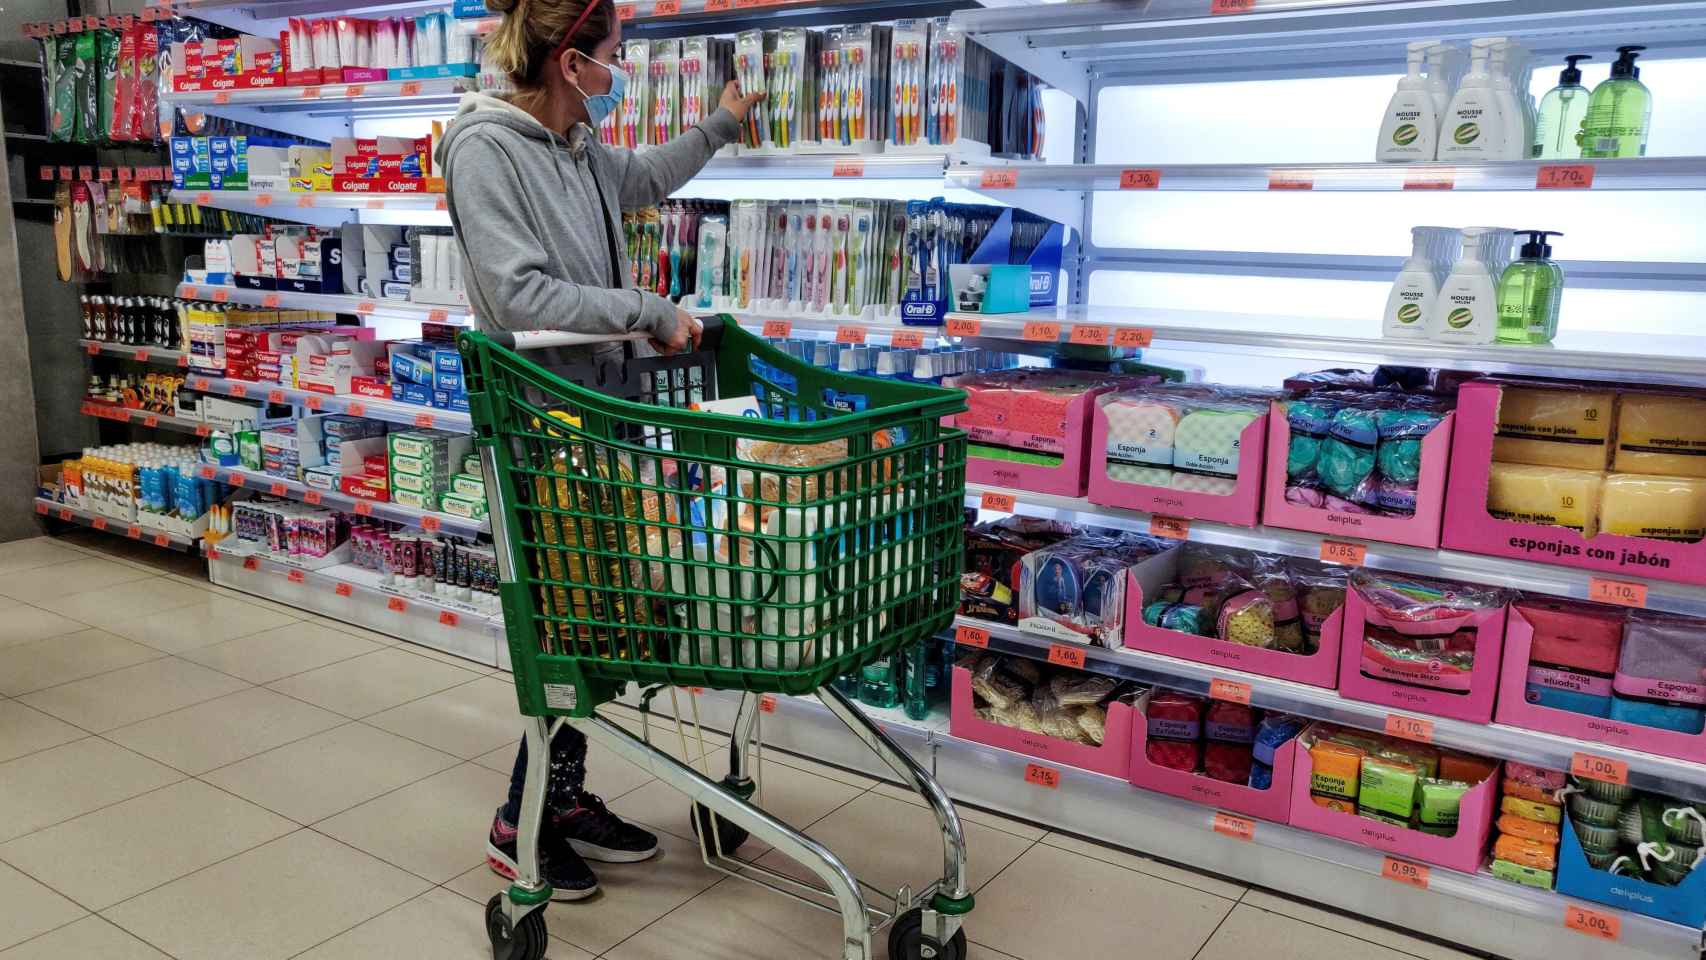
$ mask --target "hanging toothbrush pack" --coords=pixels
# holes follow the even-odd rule
[[[1064,226],[1026,212],[1008,208],[951,203],[938,199],[908,202],[902,259],[905,286],[900,299],[902,320],[908,324],[940,325],[949,312],[999,313],[1022,312],[1036,306],[1054,306],[1066,235]]]

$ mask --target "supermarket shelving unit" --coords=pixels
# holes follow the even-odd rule
[[[179,533],[166,531],[146,524],[129,522],[109,517],[94,511],[55,502],[38,496],[34,498],[34,508],[38,515],[136,540],[149,542],[159,547],[182,551],[192,550],[198,542],[197,538],[186,537]]]

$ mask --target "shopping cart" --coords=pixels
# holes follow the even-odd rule
[[[961,960],[967,951],[962,919],[972,910],[961,821],[940,785],[830,682],[945,629],[957,603],[962,544],[966,438],[939,421],[966,408],[959,391],[838,374],[795,360],[723,318],[711,318],[696,352],[668,357],[623,356],[619,363],[547,370],[516,351],[593,342],[583,335],[463,333],[459,339],[477,447],[483,464],[501,578],[500,592],[528,754],[518,845],[519,879],[487,904],[486,919],[495,960],[538,960],[548,945],[543,908],[553,892],[541,878],[538,849],[552,735],[564,722],[687,795],[705,864],[843,917],[843,960],[868,960],[873,936],[887,928],[891,958]],[[944,875],[916,890],[882,891],[858,880],[833,852],[753,805],[748,747],[762,695],[814,695],[931,806],[943,835]],[[633,682],[652,694],[665,685],[741,691],[724,780],[715,782],[595,712]],[[815,884],[732,856],[753,835],[809,870]]]

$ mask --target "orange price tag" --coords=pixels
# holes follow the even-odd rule
[[[309,489],[304,492],[303,501],[311,505],[320,505],[323,501],[323,496],[319,490]]]
[[[1150,523],[1150,535],[1172,539],[1184,540],[1189,538],[1190,521],[1185,519],[1159,516],[1152,516]]]
[[[1607,941],[1619,940],[1621,923],[1620,917],[1571,904],[1566,904],[1564,924],[1567,928]]]
[[[765,694],[760,697],[759,704],[760,711],[764,713],[775,713],[777,705],[775,696],[770,694]]]
[[[1218,811],[1214,814],[1212,825],[1214,831],[1224,836],[1243,841],[1252,841],[1255,825],[1253,820]]]
[[[625,3],[615,5],[619,21],[628,21],[633,19],[636,15],[636,4],[632,3]]]
[[[212,431],[211,426],[207,424],[198,424],[196,427],[195,432],[198,437],[204,438],[210,435]]]
[[[1254,9],[1255,0],[1211,0],[1210,11],[1211,15],[1222,15],[1247,13]]]
[[[334,592],[337,596],[344,597],[348,597],[352,595],[353,590],[352,585],[346,582],[340,582],[334,585]]]
[[[49,512],[49,508],[46,503],[38,502],[35,505],[35,510],[38,515],[47,515]]]
[[[981,335],[981,320],[973,318],[961,318],[951,317],[947,319],[945,328],[948,335],[960,337],[977,337]]]
[[[140,539],[142,531],[140,526],[132,524],[127,527],[126,534],[130,539]]]
[[[432,428],[435,422],[434,416],[429,413],[416,414],[413,421],[416,428],[428,429]]]
[[[254,204],[259,207],[268,207],[272,205],[275,199],[272,193],[265,192],[254,195],[253,200]]]
[[[1455,175],[1454,170],[1445,170],[1437,171],[1420,169],[1411,171],[1404,181],[1403,189],[1407,191],[1412,190],[1450,190],[1454,189]]]
[[[437,323],[445,323],[448,319],[448,310],[441,308],[435,308],[428,311],[428,322]]]
[[[1108,326],[1097,324],[1074,324],[1071,329],[1069,341],[1074,344],[1098,346],[1108,346],[1111,336],[1111,331]]]
[[[310,194],[305,193],[297,197],[295,205],[299,208],[309,208],[314,206],[314,197]]]
[[[965,625],[959,625],[955,631],[955,639],[958,644],[982,648],[987,648],[990,637],[989,631],[982,628]]]
[[[151,356],[151,352],[147,349],[137,349],[134,354],[134,359],[138,362],[148,362]]]
[[[168,536],[164,534],[156,534],[153,539],[154,544],[158,547],[166,547],[170,544],[170,540]]]
[[[109,525],[105,517],[97,516],[92,519],[92,525],[96,530],[105,531]]]
[[[401,598],[393,596],[388,598],[387,603],[387,609],[393,612],[400,613],[405,612],[407,608],[407,603]]]
[[[773,319],[763,321],[762,330],[763,336],[771,338],[785,338],[791,335],[791,322],[787,320]]]
[[[438,211],[443,211],[447,210],[447,199],[443,197],[436,198],[434,209]]]
[[[1595,167],[1591,164],[1549,164],[1540,166],[1537,172],[1536,189],[1591,189],[1594,181]]]
[[[96,342],[89,342],[85,347],[87,355],[96,356],[101,352],[101,345]]]
[[[652,16],[656,17],[677,15],[680,11],[680,4],[679,0],[657,0],[652,9]]]
[[[459,616],[455,611],[443,610],[438,614],[438,622],[445,626],[453,628],[459,626]]]
[[[1120,174],[1119,186],[1120,190],[1149,190],[1158,189],[1162,173],[1159,169],[1141,168],[1123,169]]]
[[[364,416],[366,412],[365,404],[360,402],[350,402],[345,409],[348,415],[357,417]]]
[[[1433,738],[1433,722],[1425,719],[1396,714],[1388,714],[1385,724],[1385,731],[1388,735],[1423,743],[1431,743]]]
[[[157,415],[146,415],[142,421],[144,426],[148,428],[156,428],[159,424],[159,420]]]
[[[63,521],[70,521],[73,517],[73,512],[68,508],[63,507],[59,509],[58,514],[59,519]]]
[[[897,330],[891,334],[891,346],[902,349],[917,349],[922,347],[924,338],[923,332],[915,329],[908,330]]]
[[[1588,598],[1593,601],[1643,609],[1647,604],[1647,585],[1595,577],[1590,579]]]
[[[1057,342],[1061,331],[1061,323],[1052,321],[1030,321],[1025,323],[1022,332],[1022,338],[1028,341]]]
[[[208,559],[217,561],[217,560],[221,559],[221,554],[217,547],[209,545],[206,549],[206,555]]]
[[[247,475],[237,472],[231,472],[226,481],[231,485],[237,487],[244,487],[247,481]]]
[[[359,315],[367,315],[373,313],[376,308],[376,304],[371,301],[361,301],[355,305],[354,312]]]
[[[839,178],[845,177],[852,178],[864,177],[865,167],[863,159],[852,159],[850,160],[839,160],[834,163],[832,169],[832,176]]]
[[[865,344],[867,330],[863,326],[851,325],[839,325],[836,332],[836,342],[844,344]]]
[[[732,0],[706,0],[705,5],[705,11],[709,13],[726,12],[732,8]]]
[[[322,88],[319,86],[307,86],[302,88],[299,94],[299,99],[319,99],[322,95]]]
[[[370,209],[374,210],[383,209],[385,205],[384,199],[379,197],[373,197],[366,200],[365,205],[366,209]]]
[[[400,85],[399,92],[401,96],[414,96],[420,94],[422,87],[420,81],[406,81]]]
[[[1308,191],[1313,189],[1313,179],[1310,175],[1290,173],[1270,172],[1268,186],[1268,190],[1273,191],[1298,190]]]
[[[373,508],[371,502],[364,500],[356,500],[353,505],[353,512],[362,516],[370,516],[373,512]]]
[[[1060,786],[1061,774],[1057,769],[1033,763],[1027,763],[1024,775],[1025,782],[1051,789],[1056,789]]]
[[[309,394],[304,399],[304,406],[308,409],[314,411],[318,411],[322,409],[324,401],[319,395],[313,394]]]
[[[1153,341],[1153,330],[1146,328],[1121,327],[1114,330],[1113,335],[1114,346],[1125,348],[1147,348]]]
[[[1081,648],[1053,643],[1050,647],[1047,659],[1051,663],[1076,669],[1082,669],[1085,664],[1085,651]]]
[[[177,366],[185,368],[189,367],[189,358],[188,354],[182,354],[177,357]]]
[[[1216,678],[1211,680],[1209,694],[1210,698],[1246,705],[1250,704],[1252,696],[1252,689],[1250,684]]]
[[[213,95],[213,103],[231,103],[231,92],[228,90],[218,90]]]
[[[435,516],[427,515],[422,517],[421,522],[422,529],[428,532],[435,532],[441,529],[441,520]]]
[[[230,298],[230,291],[221,288],[213,290],[212,297],[213,302],[223,303],[228,302]]]
[[[249,395],[249,388],[240,383],[233,383],[231,386],[231,395],[234,397],[245,397]]]
[[[284,391],[280,389],[269,390],[268,399],[269,403],[279,404],[284,403],[286,399]]]
[[[1350,566],[1363,566],[1366,561],[1367,548],[1365,545],[1331,540],[1323,540],[1320,549],[1320,559],[1325,562]]]
[[[1622,761],[1581,752],[1576,752],[1571,757],[1570,772],[1579,778],[1586,778],[1619,785],[1626,785],[1628,781],[1628,764]]]
[[[980,176],[979,189],[1011,189],[1017,186],[1018,171],[1011,169],[993,168],[983,170]]]
[[[211,480],[215,478],[217,474],[217,469],[212,466],[202,466],[199,472],[202,479]]]
[[[248,571],[256,571],[259,567],[259,562],[257,558],[253,557],[248,557],[243,560],[243,568]]]
[[[290,582],[300,584],[305,581],[305,574],[302,570],[296,569],[290,569],[287,573],[287,578]]]
[[[280,307],[281,299],[278,293],[270,293],[263,296],[261,302],[261,306],[265,308],[275,308]]]
[[[194,198],[194,202],[198,205],[207,205],[211,204],[212,196],[211,192],[198,192]]]
[[[343,95],[347,98],[356,98],[365,95],[365,85],[359,84],[352,84],[345,87]]]
[[[210,382],[206,377],[199,377],[192,381],[192,389],[204,392],[209,390]]]
[[[1011,513],[1015,511],[1017,501],[1015,495],[993,492],[985,492],[981,498],[980,507],[984,509],[1005,513]]]
[[[282,482],[275,482],[271,484],[269,491],[271,495],[278,497],[282,497],[286,495],[287,490],[286,485]]]
[[[1383,860],[1382,874],[1385,878],[1421,889],[1427,889],[1429,883],[1430,867],[1395,858],[1387,855]]]

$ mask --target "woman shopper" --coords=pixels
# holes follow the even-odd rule
[[[731,82],[722,92],[717,111],[670,142],[637,152],[602,145],[594,129],[621,101],[628,78],[618,64],[621,29],[613,0],[487,0],[487,7],[503,16],[487,45],[486,56],[515,86],[510,95],[466,94],[436,153],[447,184],[449,214],[468,263],[468,292],[480,325],[504,331],[557,330],[599,334],[644,333],[659,352],[675,352],[699,343],[699,323],[664,298],[631,287],[629,263],[621,243],[620,210],[656,205],[694,176],[720,147],[738,138],[744,116],[758,97],[741,98]],[[586,861],[637,862],[657,854],[656,836],[618,818],[584,788],[587,740],[566,725],[553,740],[540,849],[541,869],[557,900],[581,900],[598,892],[597,880]],[[517,872],[517,824],[527,763],[525,739],[516,758],[507,800],[494,817],[488,840],[488,861],[493,871],[513,880]],[[580,365],[625,348],[619,342],[597,346],[541,351],[529,357],[547,366]]]

